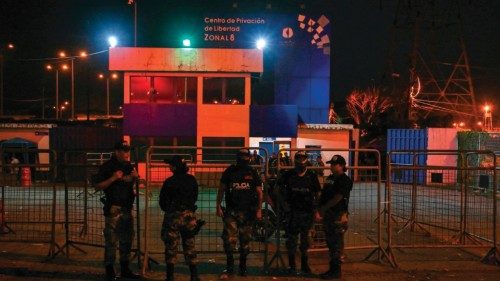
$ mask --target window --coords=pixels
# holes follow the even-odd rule
[[[181,155],[190,161],[194,161],[196,158],[196,149],[176,149],[173,147],[187,146],[196,147],[196,137],[131,137],[131,145],[134,147],[138,147],[139,151],[139,161],[146,162],[146,157],[147,151],[150,146],[164,146],[169,148],[157,148],[153,150],[152,155],[152,160],[155,162],[162,162],[164,158],[171,157],[176,154]]]
[[[132,76],[130,79],[130,103],[149,103],[147,102],[168,104],[175,103],[196,103],[197,85],[197,77],[180,77],[158,76],[153,77],[149,76]]]
[[[234,137],[227,138],[211,137],[204,137],[202,140],[202,147],[215,147],[215,149],[203,149],[202,154],[202,159],[203,163],[231,163],[235,162],[236,158],[236,154],[239,148],[244,147],[244,138]],[[216,147],[237,147],[234,149],[216,149]]]
[[[204,77],[203,82],[203,104],[244,104],[245,92],[245,78],[220,78]]]

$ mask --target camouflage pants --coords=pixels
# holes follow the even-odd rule
[[[347,213],[336,213],[326,212],[323,223],[325,232],[326,240],[327,245],[329,249],[329,255],[332,262],[336,262],[340,263],[344,248],[344,235],[348,228],[348,218]]]
[[[182,212],[175,212],[166,214],[165,213],[161,231],[161,237],[165,245],[165,259],[166,263],[176,263],[176,257],[180,241],[182,238],[182,246],[186,264],[193,265],[197,263],[195,247],[195,238],[192,232],[196,225],[196,217],[192,211],[184,211]]]
[[[310,231],[312,227],[313,223],[313,213],[292,212],[288,220],[288,224],[286,228],[287,239],[286,242],[286,246],[289,254],[295,254],[297,247],[297,241],[300,234],[300,251],[303,255],[306,254],[310,246]]]
[[[224,216],[224,227],[223,232],[221,237],[223,241],[223,245],[226,255],[232,254],[235,251],[237,242],[239,239],[239,249],[240,255],[248,255],[250,251],[250,243],[252,239],[252,234],[254,222],[254,218],[244,213],[240,212],[233,213],[229,213]]]
[[[134,238],[134,232],[133,217],[131,211],[123,209],[118,206],[111,206],[109,215],[105,216],[105,226],[104,230],[105,246],[105,265],[114,265],[116,258],[117,243],[120,255],[120,262],[129,261],[133,238]]]

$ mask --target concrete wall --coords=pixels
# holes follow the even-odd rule
[[[298,148],[304,148],[308,145],[314,145],[321,146],[321,148],[330,148],[349,149],[350,139],[350,130],[323,130],[309,129],[299,128],[296,146]],[[334,154],[338,154],[343,156],[349,164],[349,153],[346,151],[332,151],[330,152],[323,152],[322,156],[325,161],[329,160]]]
[[[263,54],[262,50],[254,49],[214,49],[192,48],[145,48],[123,47],[109,48],[109,70],[122,71],[160,71],[183,72],[243,72],[247,73],[254,72],[263,72]]]

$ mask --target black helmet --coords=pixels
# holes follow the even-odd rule
[[[308,159],[308,155],[306,151],[300,150],[295,153],[294,158],[295,163],[306,163]]]
[[[250,157],[250,151],[248,149],[244,148],[242,149],[240,149],[237,153],[237,157],[240,158],[246,157]]]
[[[172,158],[168,158],[164,159],[164,162],[169,165],[170,165],[174,173],[181,172],[182,172],[186,173],[188,170],[187,163],[186,165],[186,161],[183,156],[178,155],[174,155]]]
[[[250,152],[248,149],[244,148],[242,149],[240,149],[237,153],[237,163],[238,165],[242,165],[244,166],[249,164],[250,160]]]

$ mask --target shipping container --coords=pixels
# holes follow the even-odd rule
[[[425,129],[388,129],[387,147],[388,151],[409,150],[447,150],[452,151],[458,149],[457,130],[446,128],[429,128]],[[457,166],[457,155],[449,155],[442,153],[428,153],[408,152],[410,153],[393,154],[390,162],[394,165],[406,165],[410,166],[414,164],[421,165],[427,165],[453,167]],[[418,184],[439,185],[452,185],[456,183],[457,177],[456,171],[452,171],[444,169],[436,170],[418,171],[416,175]],[[392,181],[396,183],[412,183],[414,175],[412,171],[403,171],[403,170],[392,176]]]
[[[427,150],[445,150],[454,151],[458,150],[457,128],[426,128],[427,140]],[[438,169],[440,170],[427,170],[426,174],[427,184],[430,185],[454,185],[457,181],[457,170]],[[427,165],[432,166],[457,167],[458,163],[458,157],[455,153],[451,154],[436,153],[435,155],[429,154],[427,157]]]
[[[402,150],[413,150],[415,151],[427,149],[427,140],[426,131],[423,129],[388,129],[387,148],[388,152]],[[392,165],[403,165],[412,166],[414,163],[418,165],[425,165],[426,161],[426,155],[409,152],[410,153],[402,153],[392,154],[390,161]],[[400,170],[391,176],[391,180],[395,183],[412,183],[415,175],[418,184],[423,184],[425,181],[425,173],[422,171],[418,171],[414,176],[413,171],[407,170]]]

